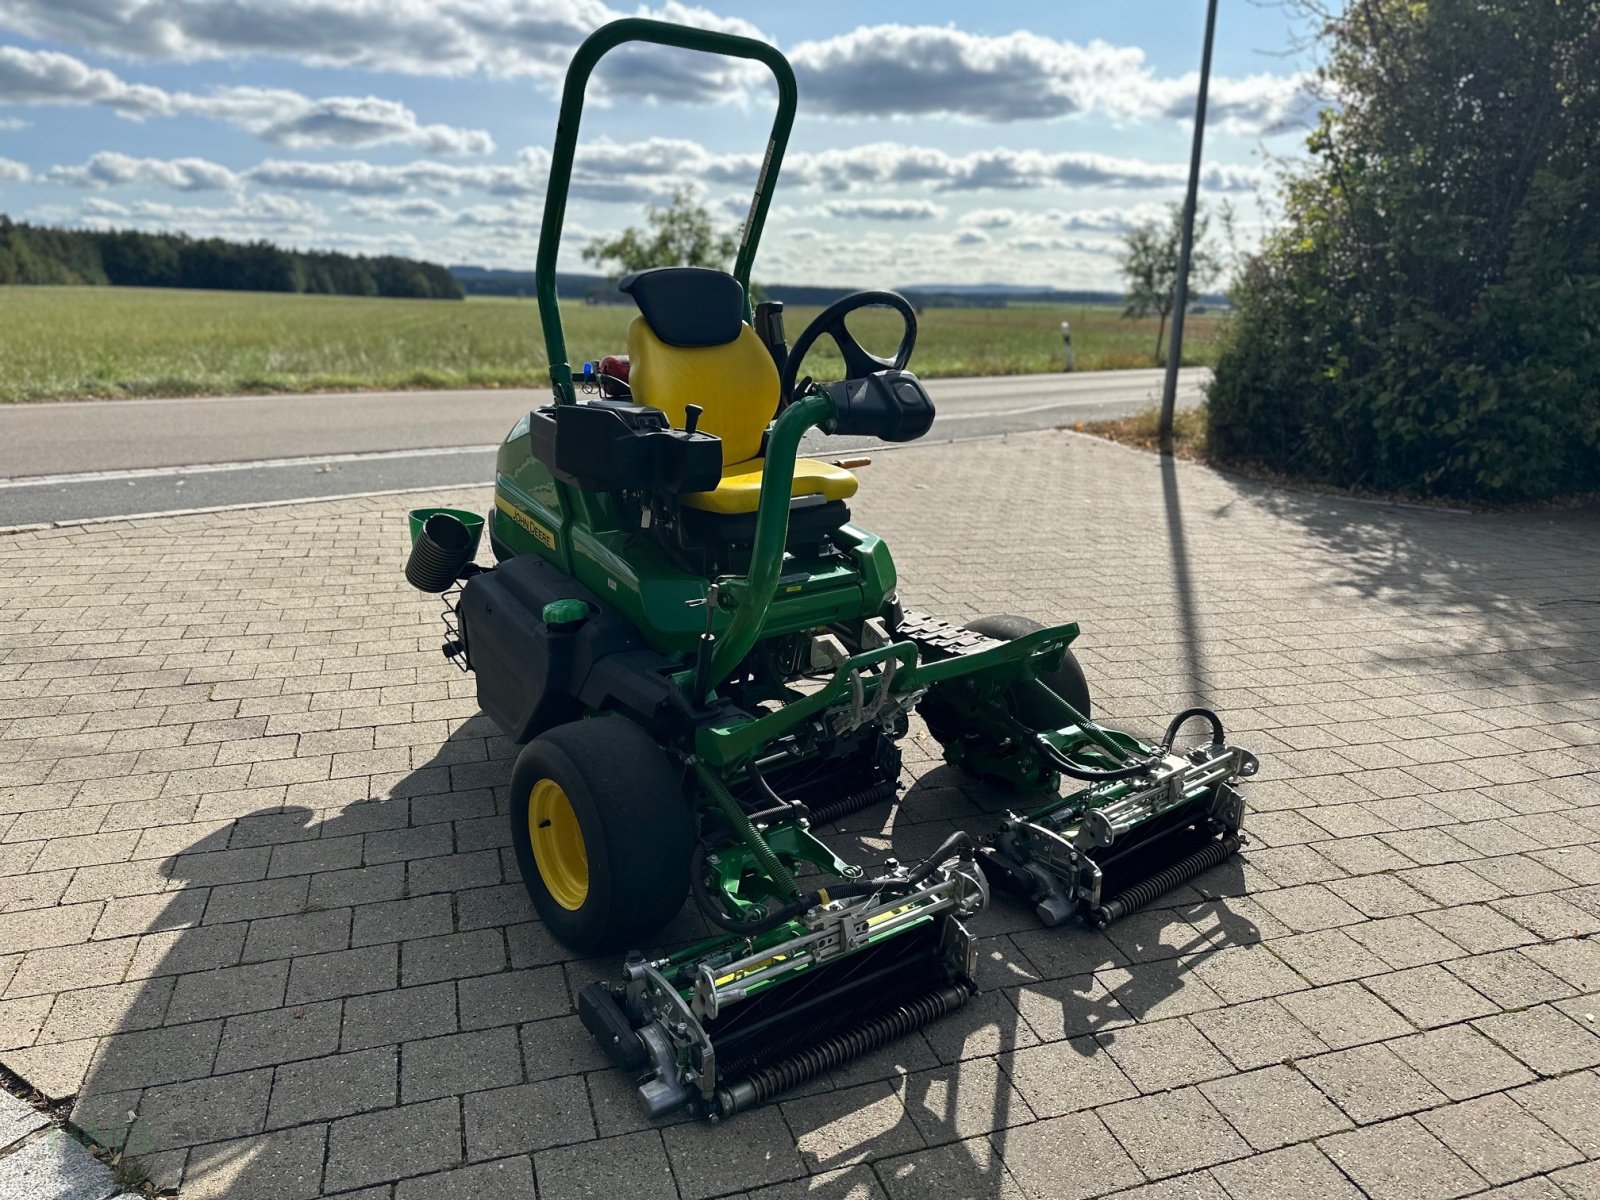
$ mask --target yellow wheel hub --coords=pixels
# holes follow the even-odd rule
[[[536,866],[545,886],[555,900],[566,910],[575,911],[582,907],[589,891],[589,874],[586,849],[581,826],[565,790],[552,779],[544,778],[534,784],[530,796],[528,810],[529,833]]]

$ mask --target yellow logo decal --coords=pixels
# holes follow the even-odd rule
[[[556,538],[552,531],[502,496],[496,496],[497,508],[551,551],[556,548]]]

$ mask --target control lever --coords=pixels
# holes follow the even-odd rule
[[[696,432],[699,421],[704,411],[702,406],[688,403],[685,407],[685,419],[684,432],[692,435]]]

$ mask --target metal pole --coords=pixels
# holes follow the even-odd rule
[[[1161,454],[1169,456],[1173,453],[1173,425],[1187,295],[1187,287],[1201,167],[1208,89],[1217,6],[1217,0],[1208,0],[1207,16],[1197,98],[1190,168],[1183,216],[1179,258],[1175,283],[1170,341],[1166,367],[1159,432],[1159,449]]]

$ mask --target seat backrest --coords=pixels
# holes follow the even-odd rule
[[[686,405],[695,404],[704,409],[698,429],[722,439],[724,468],[758,456],[762,434],[777,410],[779,378],[771,353],[742,318],[743,292],[735,278],[720,271],[679,267],[648,270],[624,277],[620,288],[633,296],[641,312],[628,331],[629,381],[635,401],[662,410],[677,429],[684,426]]]

